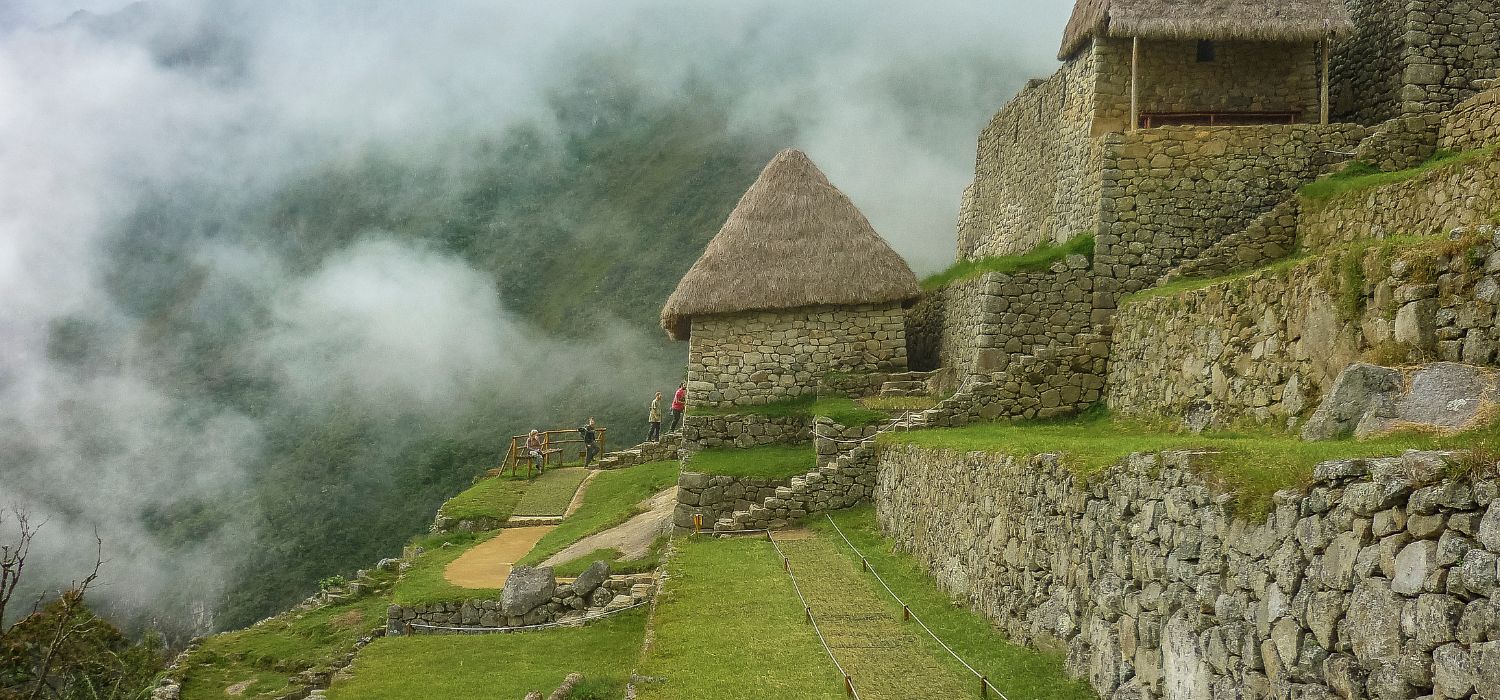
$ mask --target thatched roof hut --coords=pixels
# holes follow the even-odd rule
[[[815,306],[875,304],[902,301],[919,295],[918,281],[904,260],[877,234],[867,219],[841,191],[837,189],[803,152],[791,148],[777,154],[742,198],[696,263],[684,276],[661,312],[661,325],[674,340],[688,339],[692,316]]]
[[[1066,60],[1078,52],[1093,37],[1105,37],[1168,40],[1188,40],[1317,42],[1328,36],[1342,36],[1352,32],[1353,26],[1343,0],[1078,0],[1065,32],[1058,59]]]

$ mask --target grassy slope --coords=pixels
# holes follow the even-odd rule
[[[705,450],[693,455],[684,468],[690,471],[727,476],[784,479],[809,472],[816,468],[816,454],[810,445],[770,445],[748,449],[737,449],[729,448]]]
[[[1017,456],[1062,452],[1066,463],[1082,476],[1117,462],[1131,453],[1191,449],[1217,450],[1222,454],[1206,461],[1209,478],[1217,480],[1237,497],[1237,502],[1251,513],[1265,512],[1274,491],[1308,483],[1315,464],[1329,460],[1399,454],[1406,449],[1466,448],[1477,444],[1492,445],[1497,442],[1495,428],[1451,438],[1406,434],[1363,441],[1352,440],[1305,442],[1291,435],[1269,432],[1223,432],[1195,435],[1157,431],[1148,426],[1100,415],[1068,422],[978,424],[960,428],[889,434],[880,438],[883,444],[911,444],[960,452],[976,451]]]
[[[1392,172],[1383,172],[1367,163],[1357,162],[1350,163],[1341,171],[1303,186],[1299,192],[1304,199],[1316,201],[1329,199],[1344,193],[1406,181],[1422,176],[1439,168],[1458,166],[1495,153],[1500,147],[1490,146],[1461,153],[1439,152],[1426,162],[1413,168]]]
[[[441,513],[446,516],[458,520],[482,518],[507,519],[511,516],[531,482],[523,478],[505,476],[485,478],[442,505]]]
[[[404,605],[477,599],[499,599],[500,589],[474,589],[455,586],[444,579],[444,573],[448,565],[474,546],[495,537],[497,532],[480,534],[458,533],[422,538],[415,543],[427,550],[412,562],[412,566],[403,574],[394,589],[392,597],[394,603]],[[446,542],[452,546],[443,547]]]
[[[1095,698],[1087,684],[1066,676],[1061,655],[1045,653],[1010,643],[994,629],[990,622],[978,614],[953,604],[913,558],[894,552],[889,543],[880,536],[872,508],[868,507],[838,511],[833,516],[838,525],[887,583],[937,635],[963,658],[987,676],[993,684],[1013,700],[1081,700]],[[815,530],[838,537],[823,518],[812,523]],[[855,555],[839,540],[840,554],[856,562]]]
[[[541,539],[533,550],[518,563],[526,565],[535,565],[584,537],[609,529],[643,511],[637,505],[677,482],[678,462],[665,461],[645,464],[619,470],[601,471],[585,492],[579,509]]]
[[[552,692],[570,672],[583,673],[592,691],[569,696],[577,700],[612,700],[623,697],[630,670],[639,655],[646,614],[638,609],[582,627],[500,635],[391,637],[375,641],[359,655],[351,679],[333,684],[328,696],[335,700],[460,700],[521,699],[528,691]]]
[[[207,700],[224,697],[227,688],[248,680],[254,683],[243,688],[241,698],[276,698],[292,689],[291,675],[306,669],[327,668],[352,649],[356,640],[384,624],[388,600],[383,594],[373,591],[355,600],[303,613],[288,612],[249,629],[209,637],[183,664],[183,700]],[[376,589],[387,586],[394,574],[376,572],[372,577]]]
[[[665,683],[638,686],[638,700],[761,700],[765,698],[795,698],[799,700],[839,700],[845,697],[840,679],[804,618],[803,611],[770,543],[762,539],[717,540],[679,540],[669,567],[671,576],[659,598],[654,620],[654,644],[641,663],[641,674],[665,678]]]
[[[1046,271],[1054,263],[1074,254],[1092,257],[1094,249],[1094,236],[1081,234],[1060,245],[1041,244],[1025,254],[1009,256],[981,258],[976,260],[962,259],[944,271],[925,278],[921,283],[923,291],[934,291],[953,283],[973,278],[991,272],[1010,273]]]
[[[579,485],[588,474],[588,470],[580,468],[550,469],[534,480],[526,490],[513,512],[517,515],[546,516],[558,516],[563,515],[577,490]]]

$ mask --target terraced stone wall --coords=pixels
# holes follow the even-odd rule
[[[1500,89],[1492,89],[1475,96],[1456,107],[1452,113],[1444,116],[1438,140],[1438,147],[1455,152],[1462,152],[1500,143]]]
[[[1299,241],[1304,249],[1319,250],[1344,244],[1393,236],[1425,235],[1500,221],[1500,151],[1485,155],[1436,167],[1420,176],[1402,182],[1343,193],[1324,200],[1304,201],[1298,226]]]
[[[771,416],[756,414],[702,415],[684,415],[682,427],[682,446],[689,452],[715,448],[749,448],[775,444],[797,444],[810,442],[812,418],[807,416]]]
[[[768,498],[776,497],[778,488],[789,487],[791,479],[775,479],[751,477],[738,477],[706,474],[684,470],[679,475],[677,501],[673,514],[673,525],[677,532],[684,533],[694,531],[693,515],[703,515],[703,531],[711,531],[720,518],[729,517],[736,511],[748,510],[752,505],[759,506]]]
[[[1112,306],[1112,294],[1133,292],[1151,286],[1161,275],[1186,260],[1195,258],[1220,240],[1247,228],[1255,219],[1289,197],[1294,190],[1346,159],[1369,130],[1354,125],[1302,126],[1170,127],[1107,135],[1101,220],[1094,263],[1100,284],[1109,283],[1097,302],[1102,309]]]
[[[1307,494],[1283,492],[1268,517],[1236,517],[1230,500],[1195,475],[1193,453],[1140,454],[1081,482],[1052,455],[1017,457],[955,453],[896,445],[882,449],[875,502],[883,532],[924,564],[947,594],[988,617],[1016,642],[1067,649],[1067,669],[1109,700],[1148,698],[1500,698],[1500,483],[1492,475],[1453,481],[1447,456],[1430,453],[1320,464]]]
[[[970,259],[1023,253],[1046,241],[1064,241],[1078,234],[1092,231],[1097,226],[1101,161],[1099,142],[1094,136],[1096,76],[1096,58],[1088,49],[1047,79],[1028,86],[997,113],[979,137],[975,181],[965,193],[957,237],[958,257]]]
[[[1336,44],[1332,84],[1337,87],[1334,113],[1342,118],[1369,124],[1404,115],[1447,111],[1477,92],[1477,81],[1494,77],[1500,70],[1500,4],[1495,0],[1346,0],[1358,28],[1354,36]]]
[[[905,317],[900,303],[843,307],[812,307],[774,312],[759,312],[694,317],[691,324],[688,375],[688,407],[720,407],[763,404],[816,393],[819,377],[828,372],[893,371],[906,369]]]
[[[1310,414],[1343,367],[1364,357],[1385,365],[1438,359],[1494,367],[1500,345],[1500,240],[1494,227],[1465,232],[1458,242],[1437,241],[1414,248],[1375,248],[1357,253],[1333,254],[1172,295],[1143,298],[1123,304],[1116,316],[1108,374],[1108,406],[1126,415],[1182,417],[1197,403],[1211,407],[1211,423],[1227,425],[1243,419],[1281,425]]]

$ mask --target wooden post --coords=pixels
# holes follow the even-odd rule
[[[1331,37],[1326,35],[1322,43],[1322,61],[1320,99],[1320,124],[1327,125],[1330,120],[1330,67]]]
[[[980,690],[980,698],[988,698],[988,682],[987,677],[981,675]]]
[[[1139,67],[1139,56],[1140,44],[1139,37],[1133,37],[1132,46],[1131,78],[1130,89],[1130,120],[1129,131],[1137,131],[1139,123],[1138,79]]]

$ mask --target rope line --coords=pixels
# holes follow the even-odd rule
[[[608,617],[646,605],[650,602],[646,601],[612,611],[565,621],[558,621],[533,625],[512,627],[461,627],[434,625],[423,623],[409,623],[405,626],[416,629],[452,631],[479,633],[506,633],[541,630],[561,626],[572,626]]]
[[[850,541],[830,515],[825,514],[829,522],[846,544],[860,559],[865,568],[871,573],[890,596],[900,604],[905,612],[913,620],[946,651],[957,660],[987,687],[994,691],[1003,700],[1009,700],[1007,696],[998,688],[993,685],[986,676],[977,670],[959,655],[946,643],[932,631],[899,595],[895,593],[855,545]]]

